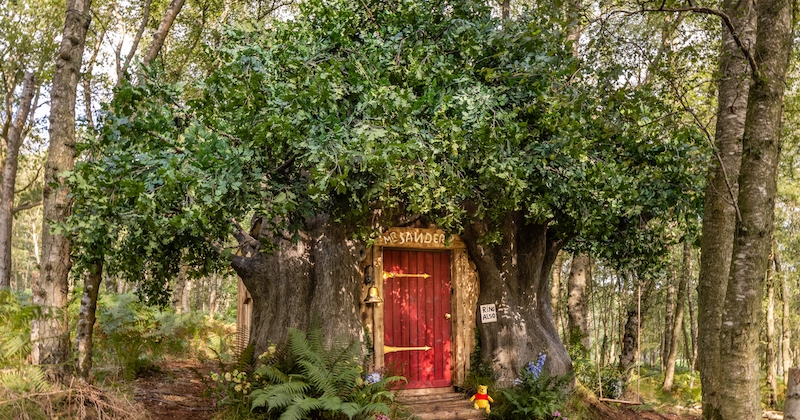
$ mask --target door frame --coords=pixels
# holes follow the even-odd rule
[[[407,228],[391,228],[381,233],[373,246],[371,263],[374,268],[375,285],[378,289],[379,296],[384,297],[383,282],[383,248],[414,250],[419,251],[450,251],[451,309],[451,350],[450,354],[451,378],[454,385],[462,384],[469,368],[469,357],[475,345],[474,330],[476,323],[477,303],[479,284],[474,264],[469,261],[465,244],[455,235],[446,235],[444,231],[437,229]],[[384,305],[380,303],[363,308],[367,320],[371,317],[371,332],[374,356],[374,369],[379,370],[385,367],[384,352]],[[363,296],[367,292],[366,287]]]

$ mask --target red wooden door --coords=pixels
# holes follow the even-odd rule
[[[384,249],[383,257],[384,275],[384,324],[385,364],[391,373],[401,374],[408,379],[407,388],[447,387],[451,385],[450,271],[450,252],[413,251]],[[429,350],[409,348],[430,346]]]

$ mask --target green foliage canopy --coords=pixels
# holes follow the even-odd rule
[[[215,252],[213,243],[229,240],[231,218],[262,214],[276,232],[301,230],[304,218],[323,211],[367,234],[368,221],[387,223],[399,214],[419,214],[449,231],[460,232],[467,222],[488,221],[487,242],[500,239],[499,225],[509,212],[521,212],[529,223],[546,223],[555,235],[579,238],[579,244],[607,252],[605,257],[628,263],[658,252],[658,239],[668,223],[697,211],[705,161],[698,132],[681,124],[675,110],[645,87],[625,88],[612,68],[594,69],[573,59],[558,22],[533,13],[513,21],[499,22],[481,2],[391,2],[304,1],[295,19],[266,26],[246,22],[227,28],[225,47],[216,52],[217,70],[204,80],[170,85],[151,72],[136,85],[120,86],[84,159],[69,177],[77,201],[69,227],[77,237],[79,256],[111,254],[125,272],[135,276],[148,266],[154,279],[175,271],[180,250],[189,248],[194,261],[207,263]],[[184,91],[203,92],[187,98]]]

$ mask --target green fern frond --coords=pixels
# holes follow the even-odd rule
[[[303,398],[311,387],[308,383],[300,381],[290,381],[285,383],[272,386],[265,389],[266,395],[266,401],[269,409],[278,408],[282,408],[290,406],[298,398]]]
[[[287,408],[285,412],[280,416],[280,420],[303,420],[308,419],[307,414],[312,411],[320,409],[322,406],[322,402],[315,398],[300,398]]]
[[[298,362],[308,382],[314,386],[323,396],[336,395],[336,388],[334,385],[334,377],[329,370],[324,367],[307,360],[301,360]]]
[[[279,369],[275,366],[271,365],[264,365],[266,366],[261,366],[256,369],[255,373],[265,379],[269,382],[274,384],[278,384],[287,382],[290,380],[290,376],[286,374]]]
[[[359,407],[358,411],[351,416],[348,416],[351,418],[356,415],[364,415],[368,416],[376,414],[388,414],[390,410],[389,406],[384,403],[371,403]]]

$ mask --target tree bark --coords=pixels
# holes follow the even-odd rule
[[[792,41],[792,4],[787,0],[765,0],[757,2],[757,35],[754,53],[757,69],[749,95],[744,137],[738,199],[741,221],[736,227],[720,337],[720,369],[717,376],[721,395],[720,413],[723,420],[760,418],[762,413],[760,404],[758,352],[764,277],[769,261],[774,223],[774,209],[777,186],[777,169],[779,165],[784,91]]]
[[[253,237],[243,229],[235,233],[243,251],[241,256],[232,255],[232,266],[239,275],[252,297],[253,307],[252,324],[259,327],[252,329],[250,343],[254,345],[256,354],[265,351],[270,344],[284,342],[289,327],[307,330],[314,323],[320,327],[330,343],[337,338],[363,340],[363,329],[360,315],[357,309],[361,303],[362,278],[359,264],[363,257],[361,244],[350,239],[345,228],[334,223],[327,216],[321,215],[308,220],[305,230],[295,244],[291,239],[271,236],[265,224]],[[259,238],[274,245],[272,250],[260,252],[261,244]]]
[[[158,55],[165,41],[171,27],[184,4],[186,0],[172,0],[165,13],[157,30],[153,35],[153,39],[143,59],[143,64],[146,66],[150,64]]]
[[[682,268],[676,298],[675,312],[672,324],[672,330],[667,332],[671,336],[670,341],[670,346],[666,362],[665,377],[662,387],[664,391],[671,392],[674,385],[674,378],[675,366],[678,352],[680,336],[684,329],[683,322],[685,304],[688,280],[690,273],[691,250],[689,242],[685,240],[683,248]]]
[[[786,382],[788,379],[789,370],[792,366],[790,345],[791,343],[792,331],[790,323],[790,301],[788,283],[785,275],[782,270],[780,254],[778,247],[774,246],[774,254],[773,256],[775,268],[775,276],[779,279],[781,287],[781,292],[782,314],[781,320],[782,338],[781,343],[782,375]]]
[[[690,340],[691,340],[690,384],[689,385],[690,389],[694,388],[695,380],[695,373],[697,365],[698,355],[698,348],[697,343],[698,333],[693,298],[693,291],[694,289],[692,281],[693,276],[690,276],[687,291],[687,303],[689,314]]]
[[[187,312],[188,294],[191,284],[188,278],[188,266],[182,262],[180,264],[179,271],[173,293],[173,297],[172,304],[177,313]]]
[[[551,305],[551,309],[553,313],[553,322],[557,331],[560,322],[559,311],[559,305],[561,294],[562,268],[564,257],[562,252],[559,252],[553,265],[552,270],[551,288],[550,293]]]
[[[738,179],[741,160],[742,139],[750,85],[749,65],[728,29],[722,25],[722,48],[720,54],[718,90],[718,104],[715,135],[716,156],[709,173],[705,196],[701,243],[700,271],[698,285],[698,364],[702,385],[703,419],[719,419],[719,386],[715,376],[721,368],[719,362],[721,321],[733,246],[734,229],[738,214],[733,199],[738,196]],[[722,11],[730,16],[738,36],[749,49],[755,41],[755,15],[752,2],[725,0],[722,5]]]
[[[102,280],[102,269],[103,263],[101,259],[94,262],[89,265],[89,271],[85,277],[83,294],[79,311],[79,317],[76,332],[75,344],[76,362],[76,372],[79,378],[85,380],[89,379],[92,366],[93,333],[93,329],[96,319],[96,308],[100,284]]]
[[[70,243],[68,238],[51,232],[51,223],[63,223],[70,213],[69,189],[63,187],[57,188],[53,185],[60,182],[59,173],[73,169],[75,157],[75,108],[78,84],[87,31],[91,21],[91,0],[68,0],[65,24],[60,48],[57,56],[51,91],[51,103],[48,156],[45,167],[45,180],[43,194],[42,263],[40,278],[32,286],[34,304],[42,307],[43,317],[33,320],[31,328],[32,352],[32,363],[52,366],[48,374],[53,380],[66,379],[65,363],[69,360],[69,330],[66,311],[70,262]]]
[[[588,313],[587,290],[587,285],[591,283],[592,279],[592,262],[591,258],[585,255],[575,255],[572,260],[571,268],[568,279],[568,287],[569,293],[568,297],[569,333],[569,339],[568,343],[570,347],[577,346],[581,346],[579,353],[586,357],[589,348]]]
[[[549,295],[549,272],[564,241],[550,236],[546,225],[526,223],[522,214],[514,212],[508,215],[502,225],[503,238],[501,243],[490,245],[481,242],[481,238],[488,232],[484,223],[475,223],[467,227],[462,237],[481,279],[478,305],[495,304],[497,308],[498,322],[477,325],[482,339],[481,358],[492,363],[502,385],[510,385],[527,363],[536,360],[539,353],[547,353],[545,367],[551,375],[563,375],[571,371],[572,365],[568,354],[560,339],[553,323]]]
[[[0,289],[10,287],[12,257],[11,253],[12,243],[13,211],[15,192],[15,188],[18,166],[18,157],[23,138],[24,127],[30,113],[34,95],[36,91],[35,86],[36,82],[33,73],[25,72],[19,107],[13,121],[10,125],[8,131],[6,152],[2,183],[2,190],[0,198]]]
[[[665,312],[662,344],[661,351],[661,370],[665,371],[666,369],[669,353],[672,347],[672,335],[674,322],[675,308],[675,292],[676,294],[675,286],[676,276],[673,268],[668,279],[667,292],[665,302]]]
[[[649,304],[650,299],[655,283],[654,281],[647,281],[644,288],[641,292],[641,305],[638,299],[630,304],[627,311],[627,318],[623,332],[622,346],[619,358],[618,369],[622,373],[624,381],[627,382],[638,357],[639,349],[639,334],[643,327],[644,321]]]
[[[793,368],[789,370],[787,378],[787,386],[784,413],[784,420],[800,420],[800,368]]]
[[[765,333],[766,347],[766,381],[769,391],[767,406],[773,409],[777,407],[777,361],[775,343],[775,282],[774,271],[771,263],[767,275],[767,303],[765,317],[765,325],[766,329]]]

